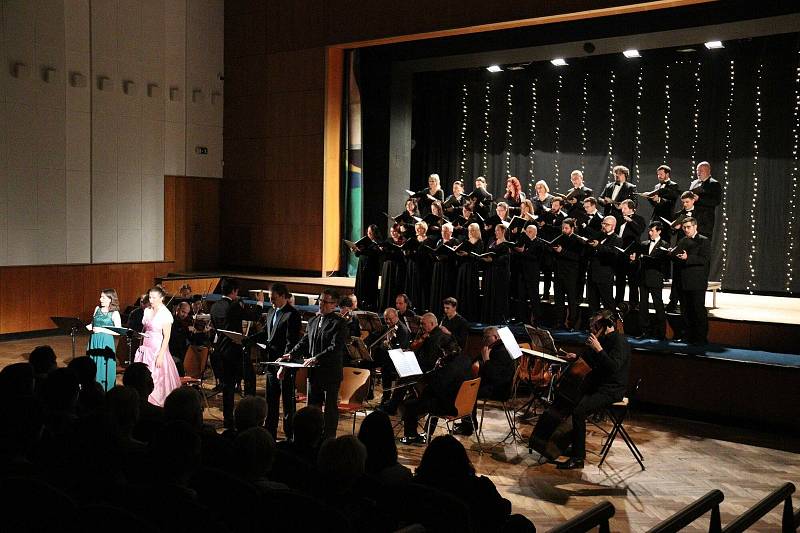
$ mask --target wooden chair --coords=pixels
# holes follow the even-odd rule
[[[478,391],[480,387],[481,377],[464,381],[461,386],[455,399],[456,415],[430,413],[426,422],[426,444],[432,440],[431,427],[433,419],[440,419],[444,420],[449,434],[453,434],[453,423],[466,418],[471,418],[472,412],[477,400]],[[482,450],[479,431],[475,431],[474,434],[478,443],[479,451],[482,455]]]
[[[340,397],[338,407],[340,412],[349,413],[353,413],[353,427],[352,432],[355,433],[356,416],[358,412],[362,412],[366,415],[366,409],[364,403],[367,397],[370,374],[370,370],[354,367],[343,367],[343,380],[340,387]]]
[[[208,400],[203,388],[204,375],[206,371],[209,357],[209,348],[204,346],[189,346],[184,357],[184,366],[185,374],[181,379],[181,385],[194,387],[199,391],[203,398],[206,410],[209,407]]]

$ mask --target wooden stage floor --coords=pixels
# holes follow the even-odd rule
[[[538,465],[536,453],[529,455],[526,444],[508,444],[494,447],[480,456],[473,438],[458,437],[468,448],[478,473],[491,478],[503,496],[511,500],[514,512],[522,513],[533,520],[539,531],[545,531],[601,501],[610,500],[617,509],[611,524],[612,532],[645,531],[695,499],[718,487],[726,495],[721,510],[723,526],[775,488],[788,480],[800,486],[800,437],[688,421],[672,418],[638,414],[634,411],[626,426],[645,457],[646,472],[641,470],[621,440],[616,441],[603,467],[597,468],[599,450],[603,433],[589,424],[587,467],[581,471],[560,471],[550,464]],[[65,336],[50,336],[20,340],[0,342],[0,366],[24,360],[32,348],[40,344],[50,344],[55,348],[61,365],[71,356],[70,339]],[[484,426],[484,437],[491,444],[506,434],[508,427],[501,411],[488,409]],[[417,466],[424,450],[423,446],[399,446],[400,461],[413,469]],[[781,506],[764,518],[752,531],[779,531]],[[205,414],[208,423],[221,425],[220,397],[210,399],[211,407]],[[350,432],[352,420],[343,416],[338,433],[343,434]],[[708,531],[708,518],[695,523],[688,531]],[[521,432],[527,438],[532,429],[531,422],[521,422]],[[259,376],[258,387],[259,395],[264,393],[264,378]],[[794,507],[800,507],[800,499],[795,494]]]

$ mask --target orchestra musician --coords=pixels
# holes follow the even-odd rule
[[[622,239],[615,233],[616,225],[616,219],[612,216],[605,216],[601,224],[601,236],[592,239],[588,242],[589,248],[588,282],[587,289],[588,302],[590,313],[594,314],[599,311],[601,302],[605,309],[612,311],[616,309],[616,303],[614,299],[613,291],[617,269],[619,252],[615,247],[622,247]]]
[[[640,338],[651,337],[662,341],[665,337],[666,325],[664,306],[662,294],[665,274],[668,264],[668,253],[669,243],[661,238],[664,225],[659,221],[652,221],[648,227],[648,235],[649,239],[641,242],[637,250],[630,254],[630,260],[637,263],[638,269],[640,298],[639,303],[639,323],[641,330]],[[651,320],[649,314],[649,297],[652,298],[655,315],[655,320]]]
[[[698,228],[702,235],[710,239],[712,238],[715,221],[715,214],[717,206],[721,203],[721,186],[719,182],[711,177],[711,169],[710,165],[706,160],[698,164],[696,168],[697,179],[692,182],[689,189],[692,192],[698,197],[695,203],[697,211],[695,216],[698,220]]]
[[[643,217],[635,213],[635,203],[630,198],[620,201],[620,212],[621,218],[617,219],[618,224],[616,232],[622,242],[622,248],[627,250],[639,243],[646,224]],[[618,306],[624,299],[625,287],[627,283],[629,291],[629,301],[632,307],[637,307],[639,302],[638,285],[638,278],[626,254],[620,254],[616,279],[616,287],[615,300]]]
[[[707,289],[709,273],[709,266],[711,254],[711,242],[709,238],[699,233],[698,222],[694,217],[688,217],[682,221],[682,227],[685,237],[676,243],[676,252],[673,258],[674,265],[679,273],[678,278],[682,314],[687,325],[687,331],[686,340],[693,345],[707,345],[708,325],[707,310],[705,306],[705,293]]]
[[[320,296],[320,313],[310,319],[305,333],[298,343],[280,359],[302,362],[304,366],[309,367],[308,380],[308,405],[314,405],[321,409],[324,403],[324,417],[325,423],[324,438],[335,438],[338,424],[338,393],[343,378],[342,363],[349,339],[346,324],[339,314],[335,312],[339,299],[338,292],[327,287]]]
[[[675,209],[675,205],[681,193],[679,185],[675,182],[671,180],[671,168],[666,165],[660,165],[657,169],[657,178],[658,182],[652,191],[646,194],[646,198],[653,208],[651,218],[651,222],[656,221],[662,222],[662,218],[672,220],[672,216]],[[671,228],[665,227],[662,232],[664,240],[668,240],[672,233]]]
[[[439,175],[434,173],[429,176],[428,181],[428,187],[419,193],[418,204],[419,212],[422,217],[431,213],[431,204],[435,201],[444,202],[444,192],[441,188],[440,178]]]
[[[572,429],[570,436],[572,449],[567,460],[556,463],[558,469],[580,469],[584,467],[585,453],[586,427],[585,420],[587,415],[598,411],[624,398],[628,382],[631,354],[630,347],[623,333],[617,330],[618,322],[611,310],[604,310],[593,315],[590,320],[590,333],[586,342],[589,348],[582,353],[582,357],[591,368],[587,378],[587,389],[572,413]],[[566,358],[571,361],[576,360],[578,356],[574,353],[567,353]]]
[[[552,248],[555,255],[555,300],[556,324],[570,330],[577,326],[578,314],[578,297],[577,293],[579,264],[580,258],[583,252],[583,243],[574,235],[575,229],[575,219],[565,218],[562,224],[562,236]],[[567,297],[567,312],[565,318],[564,311],[564,297],[565,293]]]
[[[413,309],[412,301],[408,295],[404,293],[401,293],[396,296],[394,303],[395,307],[397,311],[399,319],[409,328],[409,319],[416,316],[416,314]]]
[[[368,243],[364,246],[353,251],[358,258],[358,262],[354,292],[360,299],[360,306],[366,310],[373,310],[377,308],[378,285],[378,280],[380,269],[380,251],[378,247],[378,241],[380,241],[380,233],[377,225],[371,224],[367,229]]]
[[[417,433],[417,426],[420,417],[429,412],[440,414],[456,414],[455,400],[462,383],[471,377],[471,360],[459,347],[457,342],[450,335],[441,335],[440,342],[436,342],[434,354],[435,362],[421,378],[421,382],[425,385],[418,397],[410,397],[403,402],[403,410],[404,436],[400,440],[402,445],[425,443],[426,435]],[[435,431],[436,419],[431,422],[430,429],[431,434]],[[426,314],[423,318],[423,324],[429,315],[435,322],[436,318],[431,314]]]
[[[381,268],[381,285],[379,293],[379,300],[378,309],[384,309],[390,306],[398,293],[404,292],[405,270],[405,259],[401,247],[404,244],[405,240],[400,231],[401,227],[396,223],[390,230],[390,238],[378,245],[381,252],[382,263]]]
[[[410,347],[411,334],[406,324],[399,319],[398,311],[394,308],[390,307],[385,310],[383,315],[387,327],[382,330],[370,333],[365,342],[368,347],[372,347],[370,353],[374,363],[368,366],[381,368],[381,381],[383,392],[378,409],[390,415],[394,415],[402,398],[402,390],[388,391],[393,381],[397,379],[397,373],[387,351],[394,349],[406,350]]]
[[[636,200],[636,186],[628,182],[630,172],[628,168],[624,166],[618,165],[613,168],[613,172],[615,180],[607,184],[597,201],[604,206],[604,216],[613,215],[617,220],[617,227],[621,225],[622,214],[619,207],[619,203],[626,199],[630,199],[634,201],[634,207],[637,205]]]
[[[425,372],[432,370],[440,354],[440,349],[442,344],[448,336],[443,332],[439,326],[437,317],[432,313],[426,313],[421,318],[421,326],[416,339],[412,342],[411,347],[417,357],[421,369]]]
[[[457,253],[457,271],[455,279],[455,299],[461,303],[461,313],[470,321],[478,321],[480,317],[479,267],[477,259],[472,253],[480,254],[484,251],[479,224],[471,223],[468,228],[468,237],[463,243]]]
[[[452,194],[448,196],[443,205],[445,215],[452,218],[460,213],[462,208],[466,202],[466,196],[464,193],[463,181],[459,180],[453,181],[452,190]]]
[[[226,429],[234,427],[234,395],[237,384],[243,379],[245,383],[244,394],[255,395],[255,374],[250,357],[249,352],[218,330],[224,330],[242,333],[242,321],[247,320],[257,320],[261,318],[264,299],[264,292],[257,292],[258,309],[246,310],[238,299],[239,287],[238,281],[232,278],[227,278],[222,281],[221,287],[223,296],[219,301],[215,302],[211,309],[211,318],[213,326],[218,332],[216,336],[215,351],[220,357],[222,374],[221,379],[223,387],[223,424]]]
[[[411,300],[420,306],[419,312],[424,312],[429,300],[430,280],[432,269],[432,262],[429,249],[435,247],[437,238],[427,235],[428,226],[426,222],[420,221],[415,226],[415,236],[405,243],[403,252],[406,258],[406,271],[405,275],[406,289]]]
[[[348,332],[351,337],[361,337],[361,330],[359,322],[357,318],[353,313],[353,299],[348,295],[342,297],[339,302],[339,313],[345,321],[347,325]],[[349,356],[345,361],[345,362],[349,361]]]
[[[185,372],[183,363],[190,341],[192,323],[191,312],[191,306],[187,301],[182,301],[175,307],[174,314],[174,320],[169,342],[169,351],[172,356],[180,376],[184,376]]]
[[[440,325],[440,328],[444,334],[453,336],[456,340],[462,350],[465,348],[469,332],[469,325],[466,319],[458,313],[458,302],[456,298],[448,297],[443,302],[443,311],[444,315]]]
[[[510,318],[509,311],[510,283],[511,274],[510,269],[510,250],[513,244],[505,239],[507,228],[501,222],[494,227],[495,239],[486,250],[494,255],[479,258],[487,263],[484,267],[482,285],[483,296],[482,300],[481,321],[488,324],[495,324],[504,322]]]

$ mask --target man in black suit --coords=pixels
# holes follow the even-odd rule
[[[364,342],[368,347],[374,345],[371,350],[373,364],[366,364],[365,367],[375,368],[380,367],[383,393],[379,409],[393,415],[402,398],[400,389],[396,389],[397,393],[393,395],[386,391],[397,377],[397,373],[387,351],[394,349],[408,350],[410,343],[410,332],[405,323],[400,320],[398,312],[395,308],[390,307],[384,310],[384,318],[387,328],[394,331],[387,334],[386,330],[371,333]]]
[[[570,469],[583,468],[585,457],[586,426],[585,421],[586,416],[623,399],[628,383],[631,353],[630,347],[624,335],[616,330],[616,318],[610,310],[604,310],[593,315],[590,321],[590,335],[586,342],[589,347],[581,356],[592,369],[586,384],[586,391],[572,413],[572,430],[571,435],[572,451],[568,460],[556,464],[558,469]],[[568,361],[578,358],[574,352],[567,355]]]
[[[587,215],[583,203],[586,198],[592,197],[593,191],[584,185],[584,179],[583,172],[579,170],[573,170],[570,177],[573,188],[567,192],[565,201],[567,210],[567,214],[570,218],[574,218],[580,227],[587,219]]]
[[[701,234],[712,240],[715,221],[715,216],[716,208],[721,202],[721,186],[719,182],[711,177],[711,169],[710,165],[706,160],[698,164],[696,170],[697,178],[691,184],[689,190],[699,197],[694,204],[698,212],[695,216],[698,220],[698,227]]]
[[[651,216],[651,222],[656,221],[664,223],[662,219],[671,220],[675,209],[675,204],[681,193],[679,185],[675,182],[671,180],[671,168],[666,165],[660,165],[657,169],[657,178],[658,182],[651,194],[647,199],[654,209]],[[663,239],[668,241],[672,233],[671,228],[664,227],[662,234]]]
[[[636,186],[627,181],[630,173],[628,168],[620,165],[613,168],[613,172],[616,180],[607,184],[597,201],[604,206],[604,216],[610,215],[617,218],[618,228],[621,223],[622,215],[619,205],[623,200],[630,199],[634,201],[634,208],[636,205]]]
[[[552,248],[555,255],[555,282],[554,286],[555,298],[556,327],[563,325],[565,329],[571,329],[577,326],[578,312],[578,296],[577,292],[578,284],[579,263],[583,250],[583,245],[575,235],[575,219],[565,218],[561,226],[562,236]],[[564,297],[565,293],[567,297],[567,310],[566,319],[564,315]]]
[[[528,319],[528,323],[535,324],[541,316],[541,308],[539,290],[540,275],[542,268],[542,263],[550,252],[546,247],[542,239],[538,239],[538,230],[536,224],[529,224],[520,238],[515,251],[519,253],[521,273],[518,291],[521,296],[518,301],[520,306],[516,316],[521,319]]]
[[[690,217],[696,219],[698,228],[702,228],[704,224],[710,224],[711,222],[708,218],[708,213],[699,210],[695,207],[695,203],[698,197],[691,191],[687,191],[681,194],[680,199],[682,205],[682,209],[671,216],[675,223],[671,229],[677,232],[677,240],[680,241],[683,236],[682,229],[682,224],[684,220]],[[681,301],[680,296],[680,279],[681,271],[677,268],[673,268],[672,277],[672,286],[668,305],[666,307],[666,312],[674,312]],[[705,235],[710,239],[710,235]]]
[[[308,382],[308,404],[320,407],[324,404],[325,429],[325,438],[335,438],[338,425],[338,394],[342,379],[343,357],[347,353],[348,331],[346,321],[335,311],[339,298],[335,290],[326,287],[319,299],[320,313],[309,321],[305,334],[295,346],[280,359],[302,362],[304,366],[309,367]]]
[[[687,334],[686,339],[690,344],[697,345],[707,344],[708,325],[707,312],[705,305],[705,293],[707,289],[709,273],[709,266],[711,254],[711,244],[710,239],[699,233],[698,223],[695,218],[690,217],[683,220],[682,227],[685,237],[677,243],[674,263],[680,274],[679,286],[682,309],[682,314],[687,325]]]
[[[604,218],[598,211],[597,206],[597,200],[593,197],[588,197],[583,202],[586,218],[584,222],[580,225],[579,234],[589,239],[595,239],[602,238],[603,233],[602,228],[602,222]]]
[[[589,240],[590,251],[590,259],[588,273],[588,303],[590,312],[594,314],[599,311],[601,302],[604,308],[613,311],[616,307],[613,292],[619,252],[616,247],[622,247],[622,239],[615,233],[616,219],[612,216],[603,217],[601,228],[601,237]]]
[[[462,351],[465,349],[466,344],[469,333],[469,324],[457,311],[458,301],[452,297],[448,297],[443,300],[443,308],[444,316],[441,323],[440,328],[444,334],[454,336]]]
[[[239,285],[235,279],[226,278],[221,285],[223,297],[211,307],[211,320],[214,328],[217,332],[214,352],[218,354],[221,365],[223,392],[223,420],[225,428],[234,428],[234,395],[237,384],[243,379],[245,383],[245,394],[255,395],[255,374],[249,354],[249,346],[243,346],[235,343],[228,337],[218,330],[224,330],[242,333],[242,321],[247,320],[257,320],[261,317],[263,304],[263,293],[259,292],[257,296],[259,306],[257,310],[247,311],[238,300]]]
[[[661,340],[665,339],[665,331],[666,327],[664,305],[662,295],[665,274],[668,266],[668,253],[669,243],[661,238],[663,225],[660,221],[652,221],[648,227],[648,239],[641,242],[638,247],[629,257],[638,267],[640,293],[639,306],[639,323],[641,331],[640,339],[649,336]],[[655,315],[655,320],[650,320],[649,311],[649,298],[652,298]]]
[[[259,341],[266,345],[266,361],[271,362],[275,361],[297,344],[300,338],[301,324],[301,316],[298,310],[290,304],[291,294],[284,283],[273,283],[269,296],[273,307],[268,311],[264,330],[258,334]],[[293,437],[293,419],[295,411],[295,395],[294,372],[279,372],[280,367],[273,365],[267,365],[267,380],[266,397],[268,409],[266,420],[266,428],[276,439],[279,419],[279,401],[282,397],[283,409],[283,427],[287,440]]]
[[[618,226],[616,232],[622,241],[623,250],[638,245],[646,225],[644,218],[635,213],[635,204],[632,200],[628,199],[621,202],[620,207],[622,218],[618,220]],[[623,301],[626,283],[629,289],[629,300],[632,307],[637,306],[639,300],[637,276],[631,266],[626,254],[621,254],[619,258],[617,275],[615,300],[618,305]]]
[[[425,372],[432,370],[441,354],[442,351],[441,346],[447,342],[449,335],[445,334],[439,326],[437,317],[432,313],[425,313],[421,319],[421,334],[420,338],[424,338],[422,344],[415,352],[421,369]]]

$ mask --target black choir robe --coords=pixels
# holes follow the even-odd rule
[[[460,250],[469,254],[465,256],[458,256],[457,261],[457,267],[455,297],[458,302],[458,312],[470,322],[476,322],[480,320],[481,311],[480,306],[479,279],[479,268],[478,261],[470,252],[478,253],[483,253],[483,243],[480,239],[474,244],[467,240],[461,246]]]
[[[431,280],[429,309],[434,310],[439,310],[442,306],[442,300],[447,297],[451,296],[455,297],[455,284],[457,263],[455,253],[446,257],[433,255],[432,258],[433,263]],[[440,239],[437,243],[437,247],[443,244],[454,247],[460,244],[460,240],[451,238],[449,241],[445,242]]]
[[[435,247],[436,241],[431,237],[426,237],[422,242],[415,238],[406,242],[404,252],[406,259],[405,288],[410,300],[416,307],[417,312],[421,313],[427,310],[429,300],[430,282],[432,271],[432,261],[429,248]]]
[[[514,244],[508,241],[498,244],[494,241],[486,251],[496,253],[491,262],[485,262],[482,288],[483,295],[481,321],[487,324],[500,324],[509,319],[510,268],[510,248]]]
[[[359,308],[366,310],[374,310],[377,308],[378,284],[378,278],[380,270],[380,251],[376,243],[373,241],[366,247],[353,253],[358,257],[358,263],[354,290],[359,302]]]
[[[394,306],[395,299],[398,294],[405,292],[405,259],[402,251],[392,244],[402,245],[402,242],[395,242],[390,239],[381,244],[381,255],[383,259],[381,270],[381,285],[379,296],[378,309],[383,310],[388,307]]]

